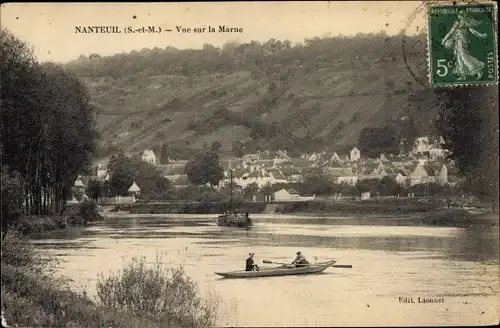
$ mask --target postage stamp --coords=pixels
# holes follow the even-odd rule
[[[497,26],[496,22],[497,8],[495,3],[490,3],[448,4],[428,5],[428,45],[429,73],[430,83],[432,87],[447,86],[470,85],[498,84]]]

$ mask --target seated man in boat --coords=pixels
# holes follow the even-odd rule
[[[292,265],[295,265],[295,267],[303,267],[310,263],[306,260],[306,259],[301,253],[300,251],[295,254],[297,255],[295,259],[292,263]]]
[[[245,271],[259,271],[259,269],[258,265],[255,264],[253,259],[254,255],[254,253],[249,253],[249,256],[246,261],[246,266]]]

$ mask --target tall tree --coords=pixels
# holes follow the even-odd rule
[[[161,148],[160,155],[160,163],[163,164],[168,164],[169,157],[168,150],[168,145],[165,143],[163,143]]]
[[[33,214],[47,213],[51,209],[60,212],[77,176],[89,166],[91,157],[94,152],[97,135],[94,117],[95,110],[90,104],[90,96],[80,80],[60,66],[53,64],[40,65],[34,59],[29,46],[15,37],[8,30],[0,29],[0,79],[2,87],[0,98],[2,109],[1,125],[2,135],[1,141],[2,159],[10,170],[19,172],[22,180],[23,199],[26,210]]]
[[[445,141],[444,147],[451,151],[450,157],[455,161],[458,169],[466,179],[468,188],[479,198],[491,202],[494,210],[498,213],[499,165],[499,158],[498,154],[499,144],[498,89],[493,87],[472,86],[465,88],[452,88],[438,91],[442,101],[441,111],[437,121],[437,125]]]
[[[381,127],[368,127],[363,129],[360,133],[358,143],[361,153],[369,157],[375,157],[383,153],[389,154],[390,153],[399,153],[399,142],[397,137],[397,133],[395,128],[391,126],[383,126]]]
[[[210,184],[212,187],[219,184],[219,182],[223,179],[224,175],[224,171],[222,166],[220,163],[218,154],[214,152],[209,151],[207,152],[201,152],[195,155],[195,158],[186,164],[185,172],[190,182],[197,185],[201,185]]]

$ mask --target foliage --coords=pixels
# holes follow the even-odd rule
[[[212,142],[212,143],[210,147],[210,151],[216,152],[219,151],[222,146],[221,142],[219,141],[216,141]]]
[[[342,139],[352,143],[369,119],[370,124],[384,123],[399,126],[399,117],[413,111],[408,102],[408,95],[418,90],[408,75],[400,53],[403,40],[414,44],[425,43],[425,34],[415,36],[389,35],[382,33],[369,33],[349,37],[339,36],[309,39],[292,47],[289,41],[272,39],[265,42],[228,43],[221,47],[207,45],[201,49],[149,49],[111,56],[84,58],[68,63],[66,67],[88,81],[95,101],[101,108],[126,108],[126,112],[145,111],[144,124],[134,133],[142,137],[132,147],[144,147],[148,141],[160,145],[166,140],[180,151],[184,148],[197,148],[211,132],[220,132],[230,127],[238,127],[238,132],[228,137],[227,143],[243,139],[257,147],[276,149],[285,147],[301,152],[317,151],[319,147],[332,147]],[[132,121],[137,121],[137,115],[131,115],[122,121],[118,118],[110,117],[114,124],[106,126],[105,140],[113,140],[113,133],[129,129]],[[384,75],[395,85],[408,85],[399,97],[397,91],[387,87],[380,75]],[[421,112],[435,112],[437,102],[425,99],[421,103]],[[172,111],[178,112],[170,125],[161,124],[160,115],[169,116]],[[411,60],[414,55],[421,56],[418,49],[406,49],[406,58]],[[254,121],[262,118],[265,126],[252,128]],[[358,102],[362,99],[373,99],[368,107]],[[158,132],[167,132],[165,138],[154,139]],[[300,112],[309,119],[300,120],[294,119]],[[166,100],[165,89],[175,101]],[[349,116],[356,114],[354,122],[348,123]],[[123,146],[128,144],[129,139],[118,141]],[[380,96],[392,96],[389,102]],[[179,158],[189,159],[184,152]],[[179,132],[187,137],[176,138]],[[195,83],[197,87],[191,88],[189,82]],[[252,137],[247,139],[247,133],[251,131]],[[310,136],[318,137],[313,143]],[[144,86],[156,86],[145,90]],[[270,117],[263,117],[267,112]],[[187,128],[185,122],[191,123]]]
[[[416,138],[420,136],[420,130],[417,121],[414,117],[403,117],[401,120],[401,130],[399,138],[402,144],[402,151],[407,154],[413,149],[414,143]]]
[[[149,200],[166,199],[170,197],[173,186],[169,180],[163,177],[159,170],[153,164],[145,162],[138,158],[128,158],[122,151],[118,155],[111,157],[108,165],[111,177],[109,184],[111,196],[118,195],[127,195],[130,187],[135,181],[141,190],[141,197]]]
[[[7,167],[2,165],[0,186],[1,204],[0,216],[1,222],[1,231],[4,231],[11,223],[16,221],[22,214],[22,183],[20,175],[16,172],[10,171]]]
[[[95,220],[100,218],[100,217],[97,212],[97,204],[92,200],[83,200],[79,205],[79,216],[84,220],[88,222],[90,222],[95,221]]]
[[[194,159],[186,164],[185,172],[190,182],[197,185],[201,185],[210,184],[212,187],[219,184],[219,183],[224,177],[224,171],[222,166],[220,163],[218,154],[214,152],[201,152],[196,155]]]
[[[383,196],[393,196],[402,195],[404,188],[403,188],[392,178],[388,176],[386,176],[381,179],[376,187],[376,191],[378,195]]]
[[[169,160],[169,152],[168,145],[165,143],[163,143],[161,148],[160,155],[160,164],[168,164]]]
[[[65,195],[71,188],[78,174],[89,166],[91,156],[95,150],[97,133],[95,128],[94,109],[91,105],[89,94],[81,82],[75,75],[52,63],[41,65],[36,62],[28,45],[17,39],[8,30],[0,29],[0,50],[2,58],[0,62],[0,83],[2,87],[0,98],[2,108],[1,129],[3,133],[0,146],[2,150],[3,163],[10,169],[19,173],[24,183],[23,198],[27,210],[32,214],[48,213],[53,207],[58,212],[62,211]]]
[[[55,260],[48,258],[44,258],[36,251],[27,238],[12,230],[2,236],[1,255],[1,303],[2,313],[10,327],[18,326],[33,327],[37,326],[50,327],[89,327],[157,328],[170,326],[181,327],[203,327],[214,326],[217,310],[218,298],[212,297],[205,301],[198,296],[195,284],[186,277],[181,269],[171,270],[176,275],[165,277],[166,270],[158,271],[160,279],[163,277],[173,293],[161,296],[165,300],[174,300],[170,304],[180,310],[181,318],[176,314],[171,317],[156,317],[151,313],[134,313],[97,305],[84,293],[82,294],[72,291],[66,279],[59,279],[52,276]],[[138,284],[136,280],[136,287],[145,287],[142,291],[143,300],[149,299],[148,293],[151,289],[144,284]],[[141,295],[140,290],[123,296],[127,297]],[[124,286],[130,287],[133,281],[125,281]],[[154,277],[156,272],[149,270],[149,277]],[[114,278],[109,278],[100,281],[109,281]],[[162,291],[168,290],[164,287]]]
[[[388,154],[395,153],[399,153],[399,143],[397,137],[397,133],[395,128],[391,126],[386,125],[381,127],[368,127],[363,129],[360,134],[358,142],[359,148],[362,154],[367,157],[376,157],[382,153]]]
[[[33,245],[29,243],[29,238],[23,235],[18,231],[14,229],[9,229],[6,233],[2,232],[1,249],[2,272],[4,265],[9,265],[15,267],[21,267],[39,274],[50,274],[53,270],[53,263],[52,259],[48,257],[44,257],[36,251]]]
[[[199,297],[197,285],[186,275],[182,267],[169,268],[162,264],[158,256],[156,261],[152,267],[147,267],[144,258],[135,259],[119,273],[104,277],[102,273],[97,283],[97,294],[100,302],[110,308],[138,315],[147,314],[165,326],[211,327],[215,326],[217,303],[205,301]]]
[[[334,188],[333,183],[328,177],[321,175],[313,175],[311,176],[305,177],[304,181],[301,184],[301,189],[303,193],[310,195],[329,195],[333,193]]]
[[[246,197],[251,197],[257,194],[258,193],[260,188],[259,188],[258,184],[254,182],[246,186],[243,191]]]
[[[498,156],[499,140],[498,131],[499,127],[498,114],[498,88],[486,88],[478,86],[471,86],[466,89],[460,88],[454,88],[437,91],[442,100],[442,104],[440,114],[437,120],[437,125],[442,134],[445,141],[444,147],[451,151],[451,157],[456,163],[458,169],[466,178],[468,189],[481,199],[491,201],[494,210],[498,211],[498,197],[499,181],[498,170],[499,160]]]
[[[85,192],[88,197],[95,200],[99,200],[97,199],[106,195],[105,187],[103,182],[99,180],[95,179],[90,179],[92,180],[89,180],[87,185],[86,188],[86,192]]]

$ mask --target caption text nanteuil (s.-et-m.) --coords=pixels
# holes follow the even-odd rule
[[[75,26],[75,34],[119,34],[123,33],[128,34],[158,34],[164,32],[176,32],[184,34],[199,33],[243,33],[243,28],[239,27],[229,27],[224,25],[201,27],[187,27],[180,25],[177,26],[173,29],[164,29],[159,26],[151,25],[137,27],[129,26],[124,26],[124,27],[113,25],[107,26]]]

